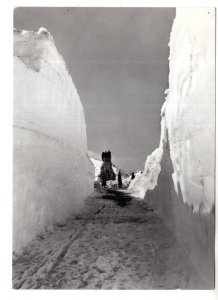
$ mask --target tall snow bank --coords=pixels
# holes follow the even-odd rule
[[[195,266],[196,272],[193,276],[192,289],[214,289],[215,226],[214,209],[214,175],[215,122],[215,10],[204,8],[178,8],[174,22],[170,39],[170,63],[169,88],[166,92],[166,100],[162,110],[162,130],[160,146],[147,158],[144,171],[138,183],[137,187],[146,200],[163,219],[172,231],[190,259],[191,263]],[[147,194],[148,189],[153,190]]]
[[[170,49],[169,65],[170,69],[169,82],[169,90],[166,105],[166,120],[169,137],[170,153],[174,169],[173,178],[176,191],[180,187],[184,202],[193,207],[194,211],[210,212],[214,204],[214,167],[215,163],[214,159],[215,155],[215,10],[203,8],[179,8],[176,13],[176,17],[173,26],[169,43]]]
[[[59,55],[54,43],[53,39],[46,29],[42,28],[37,33],[25,31],[14,30],[14,192],[13,215],[13,249],[17,251],[48,225],[62,220],[81,206],[84,199],[92,191],[94,175],[94,169],[87,155],[87,144],[86,127],[83,108],[79,96],[65,65],[63,58]]]
[[[166,92],[167,96],[162,111],[162,124],[160,144],[158,148],[147,158],[143,174],[134,180],[129,188],[132,194],[137,197],[143,198],[148,190],[153,190],[157,183],[158,174],[160,173],[160,163],[162,158],[163,148],[163,135],[168,134],[170,153],[174,170],[173,174],[173,178],[175,189],[178,193],[180,187],[184,203],[193,208],[194,212],[200,211],[206,213],[210,212],[213,208],[214,202],[215,130],[215,13],[214,9],[200,8],[178,8],[174,22],[169,43],[170,49],[169,65],[170,69],[169,80],[169,88]]]
[[[164,104],[161,111],[162,120],[161,123],[161,135],[160,140],[159,147],[152,152],[152,154],[147,157],[145,164],[144,171],[141,173],[137,174],[137,175],[133,181],[132,180],[128,188],[128,189],[132,196],[133,196],[140,199],[144,199],[145,195],[148,190],[152,190],[156,187],[158,180],[158,176],[161,170],[161,165],[160,165],[163,153],[163,148],[166,142],[166,131],[165,110],[165,104]]]

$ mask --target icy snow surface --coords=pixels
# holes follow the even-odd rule
[[[59,55],[52,38],[45,28],[41,28],[37,33],[25,31],[14,30],[14,192],[13,215],[13,247],[16,252],[46,226],[64,218],[81,206],[84,199],[92,191],[94,176],[94,169],[87,155],[87,144],[86,127],[83,109],[79,96],[65,65],[63,58]]]
[[[132,196],[136,197],[139,199],[144,199],[145,195],[148,190],[152,190],[156,187],[159,173],[160,173],[161,169],[160,163],[162,158],[163,150],[164,143],[166,142],[166,131],[165,110],[165,105],[163,105],[161,112],[162,119],[161,124],[161,134],[159,147],[152,152],[152,154],[147,157],[144,170],[141,174],[141,172],[136,173],[135,179],[131,181],[130,185],[129,185],[128,189]]]
[[[78,215],[72,215],[69,219],[54,226],[52,230],[48,230],[36,237],[38,238],[28,244],[22,255],[14,256],[13,265],[13,289],[163,289],[196,288],[202,287],[201,279],[196,280],[197,276],[191,262],[182,248],[178,244],[175,238],[163,221],[159,218],[147,203],[134,200],[126,193],[110,190],[97,191],[85,201],[85,205]],[[126,201],[126,205],[120,204]]]
[[[95,181],[98,181],[99,177],[98,177],[100,174],[102,163],[103,162],[94,158],[90,157],[90,159],[94,166],[95,172]]]
[[[155,188],[160,170],[160,163],[162,155],[162,152],[160,148],[159,148],[154,151],[153,151],[151,155],[148,156],[145,163],[145,167],[143,173],[139,173],[135,178],[130,184],[128,188],[132,196],[142,199],[144,199],[145,193],[146,195],[147,190],[152,190]]]
[[[204,8],[178,8],[174,22],[169,43],[170,49],[169,65],[170,69],[169,80],[169,88],[166,92],[166,101],[163,106],[162,111],[162,124],[160,146],[146,160],[144,172],[133,181],[129,188],[132,195],[143,198],[147,190],[152,189],[156,186],[158,175],[160,171],[160,163],[162,156],[164,135],[168,134],[170,149],[170,153],[174,170],[173,178],[176,192],[179,186],[185,203],[194,208],[193,211],[210,212],[214,204],[214,178],[215,134],[215,10]]]
[[[168,131],[171,157],[174,169],[173,179],[176,191],[179,183],[184,202],[193,207],[194,211],[210,212],[214,203],[214,173],[215,139],[215,9],[197,8],[190,9],[180,8],[177,11],[170,39],[170,61],[169,90],[166,102],[166,119]]]

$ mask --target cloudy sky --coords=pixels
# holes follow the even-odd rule
[[[120,167],[130,169],[142,169],[146,158],[159,144],[160,132],[160,112],[164,99],[164,90],[168,88],[168,60],[169,52],[168,43],[175,12],[175,8],[22,8],[15,8],[14,15],[14,28],[38,31],[39,27],[46,27],[53,37],[58,50],[65,60],[70,73],[76,86],[84,108],[87,126],[88,148],[98,153],[110,149],[115,163]]]

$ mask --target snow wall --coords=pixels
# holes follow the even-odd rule
[[[169,80],[169,88],[166,92],[166,100],[162,109],[162,120],[160,145],[146,160],[144,173],[135,180],[130,187],[131,194],[146,199],[163,218],[174,233],[194,265],[199,276],[193,288],[209,289],[214,287],[215,227],[214,221],[215,175],[215,10],[204,8],[178,8],[172,29],[169,46],[170,50],[169,65],[170,69]]]
[[[14,30],[14,163],[13,179],[14,183],[13,212],[13,251],[20,251],[31,239],[48,226],[61,221],[82,206],[83,200],[93,191],[94,171],[93,166],[87,155],[87,142],[85,118],[83,108],[79,96],[65,65],[63,58],[59,55],[54,43],[53,39],[46,29],[42,28],[36,33],[25,31]]]

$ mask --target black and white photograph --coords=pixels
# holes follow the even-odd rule
[[[215,94],[216,7],[137,7],[124,5],[115,7],[85,6],[40,7],[22,6],[13,9],[13,175],[12,232],[7,232],[12,240],[12,272],[11,285],[14,290],[215,290],[215,284],[215,117]]]

